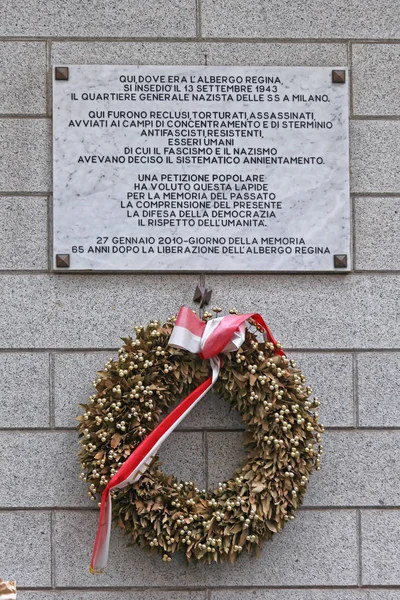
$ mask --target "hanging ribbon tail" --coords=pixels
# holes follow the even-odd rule
[[[111,531],[111,497],[109,489],[105,488],[102,495],[98,527],[92,558],[89,569],[91,574],[102,574],[107,564]]]
[[[107,565],[111,532],[112,514],[112,492],[139,480],[146,470],[162,444],[179,424],[212,387],[218,378],[221,364],[219,354],[238,350],[244,341],[245,337],[245,322],[251,319],[263,330],[265,339],[274,345],[276,354],[284,355],[283,351],[277,347],[277,343],[267,325],[259,314],[234,315],[212,319],[205,323],[188,308],[182,307],[179,311],[175,325],[169,340],[169,346],[185,350],[199,355],[203,359],[209,359],[212,371],[212,375],[185,398],[136,448],[111,479],[102,495],[98,528],[90,568],[91,574],[102,573]]]

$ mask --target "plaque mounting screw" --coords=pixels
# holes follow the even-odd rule
[[[346,80],[346,74],[345,70],[332,70],[332,83],[337,83],[344,84]]]
[[[70,266],[70,255],[68,254],[57,254],[56,257],[56,267],[59,268],[69,268]]]
[[[204,305],[208,305],[211,299],[212,290],[208,290],[207,288],[196,286],[195,292],[194,294],[193,301],[200,304],[201,309]]]
[[[347,268],[347,254],[336,254],[338,255],[334,255],[334,267],[337,268]]]
[[[69,78],[69,68],[67,67],[55,67],[55,80],[63,80],[67,81]]]

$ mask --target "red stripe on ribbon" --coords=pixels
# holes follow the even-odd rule
[[[175,324],[189,330],[194,336],[202,337],[206,326],[206,323],[203,321],[191,310],[186,307],[181,307],[176,320]]]

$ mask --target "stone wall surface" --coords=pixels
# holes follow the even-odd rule
[[[400,348],[399,300],[400,150],[400,6],[398,0],[124,0],[43,0],[2,0],[0,7],[0,409],[0,578],[16,580],[23,600],[400,600],[400,397],[399,390]],[[353,271],[346,275],[278,275],[58,274],[50,271],[52,201],[51,190],[51,104],[52,64],[167,64],[348,66],[350,74],[351,193],[352,211]],[[77,404],[89,396],[94,373],[119,346],[119,337],[131,333],[133,325],[170,315],[183,303],[190,303],[196,283],[212,287],[214,303],[246,311],[257,308],[307,376],[322,401],[320,417],[326,426],[325,453],[321,472],[313,476],[305,503],[294,522],[264,548],[260,559],[244,557],[233,566],[187,567],[179,557],[169,564],[129,547],[120,532],[113,532],[108,573],[95,579],[87,572],[98,515],[79,480],[75,423]],[[162,456],[168,470],[207,487],[229,476],[242,457],[242,424],[220,399],[210,394],[163,447]]]

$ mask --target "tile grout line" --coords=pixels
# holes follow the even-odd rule
[[[353,196],[350,197],[351,222],[350,226],[351,238],[352,263],[352,265],[354,271],[356,270],[357,260],[357,246],[356,223],[356,205],[357,197]]]
[[[353,356],[353,400],[355,423],[356,428],[360,429],[359,408],[358,382],[358,356],[356,351]]]
[[[50,546],[51,558],[50,562],[51,568],[51,584],[52,590],[56,588],[55,557],[54,531],[55,529],[55,519],[56,517],[53,509],[50,514]]]
[[[57,43],[71,43],[75,42],[82,43],[110,43],[114,42],[129,43],[145,43],[152,44],[156,43],[167,44],[180,42],[198,44],[202,42],[212,43],[245,44],[255,44],[266,45],[272,43],[278,43],[283,45],[294,44],[344,45],[349,43],[356,44],[383,45],[400,45],[400,38],[352,38],[346,37],[330,38],[326,37],[316,38],[315,37],[309,38],[297,37],[299,38],[263,37],[203,37],[200,39],[193,36],[167,36],[163,37],[157,36],[100,36],[96,37],[90,36],[10,36],[4,35],[0,37],[0,42],[44,42],[49,41]]]
[[[48,191],[38,192],[14,191],[8,192],[2,191],[4,192],[0,192],[0,197],[48,197],[50,193],[49,189]]]
[[[400,120],[400,115],[366,115],[352,114],[350,117],[350,121],[396,121]]]
[[[236,271],[210,271],[206,273],[212,277],[225,277],[241,275],[245,278],[253,276],[283,278],[290,276],[297,278],[306,277],[310,278],[323,277],[347,278],[354,276],[366,277],[376,275],[391,276],[400,274],[400,269],[354,269],[346,272],[324,271],[248,271],[244,272]],[[168,271],[156,270],[152,271],[114,270],[107,271],[71,270],[67,272],[53,271],[49,271],[46,269],[0,269],[0,275],[18,276],[27,274],[32,275],[44,275],[42,274],[54,275],[58,278],[74,276],[74,278],[83,277],[98,278],[130,276],[149,277],[153,275],[172,276],[197,276],[202,274],[198,271]],[[0,197],[11,197],[19,195],[0,193]],[[51,194],[48,192],[38,196],[52,198]],[[400,197],[400,193],[393,196],[395,198]]]
[[[196,37],[200,42],[201,38],[202,27],[201,16],[201,0],[195,0],[196,20]]]
[[[358,586],[362,588],[362,534],[361,513],[361,509],[357,509],[356,516],[357,537],[358,555]]]
[[[206,489],[209,489],[209,475],[208,462],[209,456],[208,439],[208,435],[207,430],[203,429],[202,431],[203,443],[204,461],[204,465],[205,485]]]
[[[50,149],[51,147],[51,161],[54,153],[52,151],[53,135],[52,110],[52,68],[51,64],[52,44],[51,40],[47,40],[47,71],[46,75],[47,89],[47,113],[50,120],[51,126]],[[53,262],[53,201],[52,190],[49,191],[48,198],[48,216],[47,223],[48,245],[48,271],[50,274]],[[53,166],[51,163],[51,171],[53,171]]]
[[[51,96],[50,92],[51,86],[51,41],[46,40],[46,74],[45,83],[46,89],[45,87],[46,93],[46,113],[47,117],[51,117]]]
[[[57,592],[109,592],[107,593],[136,591],[145,592],[149,590],[156,592],[175,592],[179,591],[184,592],[202,592],[225,591],[229,590],[238,591],[250,591],[255,590],[259,591],[270,590],[308,590],[312,591],[327,590],[333,590],[337,591],[346,590],[358,591],[358,585],[285,585],[272,585],[266,586],[254,585],[241,585],[235,586],[229,585],[218,587],[207,588],[202,585],[194,587],[190,585],[185,587],[169,586],[156,587],[150,586],[111,586],[107,587],[103,586],[89,586],[85,587],[79,586],[74,587],[68,586],[57,586]],[[380,590],[387,591],[396,591],[400,590],[400,586],[391,584],[387,585],[375,585],[363,586],[363,590],[368,591]],[[25,592],[36,591],[53,591],[48,587],[39,587],[17,586],[20,590]]]
[[[355,212],[355,206],[356,204],[355,199],[350,193],[350,233],[351,237],[350,241],[351,253],[351,264],[354,271],[356,268],[356,244],[355,231],[356,227]],[[350,40],[347,45],[347,52],[349,76],[349,145],[350,143],[350,126],[353,115],[353,108],[354,102],[353,97],[354,93],[353,78],[352,46]],[[351,170],[351,165],[350,146],[349,147],[349,167]],[[349,188],[351,184],[349,179]]]
[[[47,213],[47,226],[48,248],[48,273],[50,276],[53,262],[53,198],[52,194],[48,194]]]
[[[400,193],[384,192],[386,193],[375,193],[367,192],[369,193],[356,192],[352,192],[349,194],[355,198],[361,197],[360,198],[395,198],[399,198]]]
[[[353,95],[354,91],[353,84],[353,75],[352,52],[352,44],[350,40],[347,44],[348,62],[348,68],[350,77],[349,80],[349,104],[350,102],[349,111],[349,117],[351,121],[354,115],[353,106],[354,108],[354,102]]]
[[[55,425],[55,415],[54,394],[54,387],[55,383],[54,378],[54,369],[55,357],[53,352],[49,352],[49,415],[50,429],[54,429]]]
[[[3,120],[45,120],[49,119],[49,115],[46,113],[35,113],[30,114],[22,113],[0,113],[0,118]],[[47,91],[46,93],[46,106],[47,104]]]

